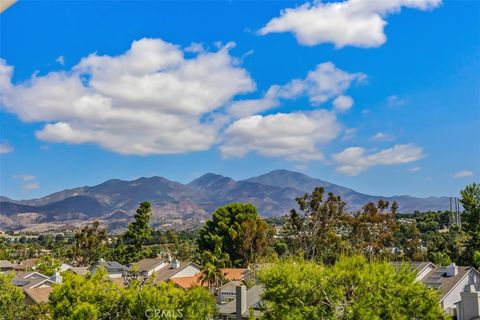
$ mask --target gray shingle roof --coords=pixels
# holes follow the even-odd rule
[[[433,270],[428,274],[425,277],[422,281],[424,283],[428,286],[439,290],[442,301],[448,293],[470,272],[478,272],[472,267],[458,266],[458,273],[454,276],[446,276],[447,267],[438,267]]]
[[[251,308],[255,309],[260,307],[261,299],[262,294],[264,289],[262,285],[255,285],[247,290],[246,294],[247,298],[247,311],[242,315],[248,316],[250,307]],[[236,298],[226,304],[219,306],[219,314],[235,314],[236,310]]]

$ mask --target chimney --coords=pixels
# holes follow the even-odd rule
[[[451,263],[450,265],[445,268],[447,268],[446,273],[447,276],[449,277],[456,276],[458,273],[458,266],[455,265],[455,263]]]
[[[241,285],[236,287],[236,320],[241,320],[243,319],[242,314],[246,312],[247,310],[247,298],[246,287],[245,285]]]
[[[475,291],[475,287],[472,283],[471,285],[466,285],[463,292],[460,293],[461,298],[461,302],[457,306],[457,315],[458,319],[478,319],[480,316],[480,292]]]
[[[180,268],[180,262],[176,259],[172,261],[172,267],[173,269],[177,269]]]
[[[50,279],[56,283],[60,284],[62,283],[63,279],[59,272],[55,272],[55,273]]]

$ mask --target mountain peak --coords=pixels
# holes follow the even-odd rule
[[[234,181],[233,179],[218,174],[212,173],[207,173],[195,179],[189,183],[187,184],[192,187],[193,187],[201,185],[210,184],[218,182],[222,180],[227,181]]]

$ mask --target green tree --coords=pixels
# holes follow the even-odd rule
[[[466,186],[460,193],[461,196],[460,201],[464,207],[464,211],[462,224],[462,228],[468,232],[477,232],[480,228],[480,184],[473,183]]]
[[[212,219],[207,220],[206,225],[199,231],[198,248],[200,252],[207,251],[214,253],[217,247],[218,247],[229,256],[232,265],[240,267],[245,266],[253,262],[264,253],[270,244],[271,240],[271,230],[263,219],[260,218],[255,207],[251,204],[234,203],[218,208],[213,214]]]
[[[389,201],[379,200],[377,204],[370,202],[363,207],[361,212],[354,217],[350,223],[352,229],[349,237],[353,247],[370,259],[377,257],[386,257],[392,254],[388,247],[393,247],[395,238],[394,235],[398,228],[396,217],[398,206],[394,201],[390,207]]]
[[[57,271],[61,264],[61,261],[49,255],[42,255],[39,259],[39,260],[35,266],[35,270],[39,272],[48,276],[52,276]]]
[[[330,193],[324,198],[325,191],[323,187],[316,187],[310,195],[308,193],[301,197],[296,198],[299,207],[299,211],[292,209],[284,228],[284,237],[289,243],[292,252],[302,252],[307,259],[316,259],[328,263],[332,263],[344,252],[348,249],[348,245],[342,235],[348,216],[345,211],[346,204],[340,197]]]
[[[462,256],[464,260],[463,263],[468,264],[474,264],[474,252],[480,248],[480,184],[473,183],[468,185],[460,192],[461,196],[460,202],[463,204],[464,209],[462,225],[462,229],[466,231],[468,239],[465,242],[465,254]]]
[[[475,268],[480,269],[480,251],[475,251],[473,255],[473,264]]]
[[[94,221],[91,225],[88,225],[75,234],[74,259],[74,264],[77,266],[89,266],[97,261],[101,258],[105,258],[106,251],[107,233],[105,229],[101,228],[98,221]]]
[[[307,320],[312,319],[350,320],[391,319],[405,320],[414,319],[444,319],[445,317],[439,305],[437,291],[426,287],[415,279],[415,273],[406,266],[397,271],[387,262],[368,262],[363,256],[341,257],[334,265],[324,266],[311,261],[285,261],[263,269],[260,273],[260,280],[265,286],[263,300],[265,308],[263,319]]]
[[[63,283],[54,287],[49,299],[51,304],[53,319],[66,320],[99,319],[102,315],[106,319],[114,319],[114,316],[118,311],[121,304],[122,292],[121,288],[109,281],[106,271],[101,267],[92,277],[83,277],[69,272],[63,273]]]
[[[17,316],[22,310],[24,295],[20,288],[12,284],[12,280],[15,274],[4,274],[0,273],[0,318],[3,317],[2,319],[18,319]]]
[[[146,244],[152,239],[152,235],[153,229],[148,225],[151,217],[151,204],[148,202],[142,202],[134,215],[134,221],[129,224],[127,230],[120,238],[115,247],[114,257],[120,262],[126,264],[140,260],[151,255],[151,251],[143,247]]]
[[[183,292],[183,297],[180,304],[182,311],[182,319],[195,320],[208,320],[212,319],[217,312],[216,304],[214,298],[208,291],[203,288],[199,287],[195,287],[190,289]]]
[[[224,280],[224,275],[222,269],[226,267],[230,262],[228,254],[222,252],[220,246],[218,244],[213,253],[209,251],[203,252],[202,259],[202,284],[207,282],[210,293],[214,293]]]

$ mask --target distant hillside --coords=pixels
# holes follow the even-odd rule
[[[152,223],[156,226],[182,228],[201,224],[219,206],[232,202],[247,202],[255,204],[263,216],[275,216],[287,214],[295,205],[295,197],[311,191],[317,186],[323,186],[329,192],[341,195],[348,204],[349,211],[359,210],[367,202],[382,199],[399,202],[401,212],[407,212],[433,210],[447,210],[450,200],[446,197],[417,198],[408,196],[385,197],[362,194],[351,189],[295,172],[284,170],[276,170],[266,174],[240,181],[212,173],[206,174],[185,185],[161,177],[141,178],[131,181],[113,179],[92,187],[82,187],[60,191],[42,198],[17,201],[4,197],[0,197],[0,229],[20,229],[39,230],[62,227],[77,226],[96,219],[113,229],[121,228],[130,221],[140,201],[150,201],[153,206]]]

